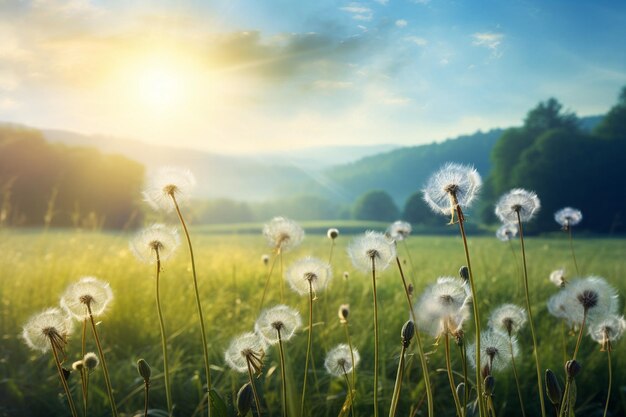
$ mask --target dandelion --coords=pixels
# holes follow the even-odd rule
[[[520,244],[522,255],[523,274],[524,280],[524,290],[526,302],[526,307],[529,318],[529,324],[533,345],[533,351],[535,363],[540,404],[542,417],[546,417],[545,410],[542,378],[534,325],[530,301],[528,281],[528,274],[524,241],[523,226],[523,222],[528,222],[536,215],[540,208],[540,201],[536,194],[533,192],[522,189],[514,189],[500,197],[495,208],[495,213],[500,220],[505,224],[512,223],[517,223],[520,237]]]
[[[84,415],[87,416],[87,410],[89,387],[89,376],[92,371],[99,366],[100,362],[98,357],[94,352],[89,352],[84,354],[82,360],[75,362],[75,364],[80,363],[80,368],[75,370],[77,370],[81,373],[81,384],[83,395],[83,407]]]
[[[415,326],[413,321],[409,320],[403,326],[401,332],[401,349],[395,384],[394,385],[394,390],[392,396],[392,400],[389,415],[391,417],[395,416],[398,402],[400,396],[404,370],[405,366],[405,355],[406,351],[410,345],[411,340],[415,334]]]
[[[549,276],[549,280],[555,285],[558,287],[563,287],[565,286],[567,282],[566,277],[566,272],[565,268],[561,268],[551,272]]]
[[[328,352],[324,364],[325,368],[330,375],[336,377],[344,377],[347,387],[348,394],[350,399],[351,411],[352,416],[354,416],[354,409],[353,405],[354,401],[353,394],[353,389],[350,384],[347,374],[354,371],[360,360],[360,356],[358,351],[345,344],[339,344]]]
[[[562,229],[567,232],[569,236],[570,248],[572,255],[577,274],[580,274],[578,267],[573,244],[572,227],[578,224],[582,221],[582,214],[580,210],[569,207],[564,208],[559,210],[554,214],[555,221],[562,226]]]
[[[23,328],[22,337],[30,349],[44,353],[51,349],[53,355],[59,376],[73,417],[77,417],[77,413],[62,366],[61,356],[65,359],[65,346],[67,343],[67,336],[72,332],[72,324],[70,319],[63,311],[57,308],[50,308],[30,318]]]
[[[184,232],[190,256],[193,282],[197,313],[199,318],[200,332],[202,341],[204,365],[208,391],[210,392],[212,388],[209,359],[208,358],[208,346],[203,314],[198,287],[197,276],[193,247],[187,226],[179,206],[190,199],[190,194],[196,183],[195,178],[189,170],[167,167],[159,170],[151,179],[147,187],[143,192],[146,202],[155,209],[162,209],[167,212],[176,211],[178,217]],[[207,400],[208,404],[207,410],[209,417],[211,414],[211,402]]]
[[[505,242],[509,241],[516,237],[518,232],[518,227],[514,224],[509,224],[504,224],[498,228],[496,232],[496,236],[500,241]]]
[[[519,349],[515,338],[511,338],[514,343],[510,344],[507,336],[501,333],[488,330],[481,335],[481,362],[487,364],[488,374],[506,369],[511,362],[511,358],[517,357]],[[476,368],[476,364],[469,352],[475,353],[475,344],[468,346],[468,356],[470,359],[470,364]]]
[[[412,231],[412,227],[411,227],[410,223],[398,220],[391,224],[388,228],[386,234],[393,240],[397,242],[405,240],[409,236]]]
[[[151,373],[151,369],[148,363],[143,359],[139,359],[137,362],[137,371],[144,381],[144,417],[148,417],[149,393],[150,381]]]
[[[266,266],[268,265],[270,257],[266,254],[263,254],[261,258],[263,264]]]
[[[283,341],[287,341],[291,339],[297,329],[302,325],[302,321],[298,312],[290,307],[283,305],[279,305],[262,312],[255,324],[255,332],[261,336],[267,344],[271,345],[278,343],[280,356],[282,385],[283,412],[286,417],[287,414],[287,392]]]
[[[156,263],[155,282],[155,288],[157,312],[160,326],[161,340],[164,368],[164,381],[168,411],[171,416],[173,408],[171,393],[166,331],[162,312],[160,296],[160,285],[161,262],[169,258],[177,248],[180,242],[177,231],[173,228],[167,227],[161,224],[155,224],[140,231],[130,243],[132,249],[138,259],[146,263]]]
[[[348,326],[349,324],[348,320],[350,313],[350,308],[349,304],[341,304],[338,310],[338,315],[340,324],[344,327],[345,334],[347,343],[352,355],[352,361],[354,364],[353,348],[350,334]],[[356,376],[355,372],[355,368],[353,367],[351,372],[352,374],[352,387],[355,388],[355,380]]]
[[[332,276],[330,265],[318,259],[310,257],[306,257],[294,263],[286,272],[286,278],[291,288],[297,293],[301,295],[308,295],[309,301],[309,315],[308,330],[307,349],[305,363],[303,389],[301,404],[301,415],[304,415],[304,402],[306,391],[309,359],[312,355],[311,351],[313,332],[313,301],[317,298],[316,294],[326,288]]]
[[[374,413],[374,417],[378,417],[378,364],[379,350],[378,307],[376,285],[376,270],[385,270],[396,257],[396,253],[395,246],[384,234],[371,231],[367,231],[365,234],[354,239],[348,249],[348,253],[354,266],[365,273],[371,271],[372,275],[373,296],[374,306]]]
[[[230,367],[238,372],[244,373],[248,372],[249,381],[252,387],[257,411],[260,416],[260,402],[254,381],[254,375],[261,375],[266,347],[264,340],[256,333],[249,332],[240,335],[233,339],[225,353],[225,361]]]
[[[331,245],[328,263],[331,264],[332,262],[333,252],[336,238],[340,235],[338,229],[334,228],[330,228],[327,232],[327,236],[331,241]]]

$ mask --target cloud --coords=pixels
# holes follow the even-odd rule
[[[342,90],[352,88],[353,84],[352,82],[344,81],[319,80],[318,80],[313,83],[314,88],[321,90]]]
[[[504,38],[504,35],[500,33],[484,32],[479,33],[474,33],[472,36],[473,41],[472,42],[473,46],[485,47],[492,50],[496,50],[501,44]]]
[[[373,18],[373,13],[372,9],[359,3],[351,3],[347,6],[341,7],[340,10],[347,12],[351,14],[354,20],[363,21],[371,21]]]
[[[404,19],[399,19],[395,21],[395,25],[400,28],[403,28],[407,26],[408,24],[408,22]]]
[[[406,41],[414,44],[420,46],[426,46],[428,43],[429,42],[425,39],[421,37],[415,36],[408,36],[404,38],[402,38]]]
[[[375,2],[380,4],[383,5],[387,5],[389,2],[389,0],[374,0]]]

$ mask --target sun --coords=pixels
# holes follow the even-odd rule
[[[163,66],[150,66],[143,69],[137,73],[137,81],[136,85],[139,100],[146,106],[156,111],[165,111],[170,110],[181,104],[185,94],[185,75],[180,71],[174,68],[170,68]]]

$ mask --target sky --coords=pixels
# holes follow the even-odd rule
[[[626,1],[581,2],[566,0],[376,0],[366,1],[232,0],[190,1],[54,0],[0,1],[0,121],[141,140],[148,143],[200,149],[220,153],[248,153],[286,151],[314,146],[391,144],[416,145],[481,130],[519,125],[530,108],[553,96],[567,109],[583,116],[605,113],[617,100],[619,91],[626,83]]]

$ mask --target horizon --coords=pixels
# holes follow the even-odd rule
[[[38,128],[140,141],[147,144],[200,150],[225,155],[276,153],[335,146],[418,146],[487,130],[520,125],[528,110],[551,97],[557,98],[565,108],[581,117],[604,114],[613,106],[626,79],[626,53],[620,45],[626,34],[626,4],[615,0],[573,5],[562,0],[546,5],[539,1],[501,4],[488,0],[480,9],[470,2],[383,0],[286,4],[285,0],[257,3],[250,1],[185,2],[181,4],[125,2],[39,0],[1,3],[0,33],[5,40],[0,48],[0,113],[4,121]]]

